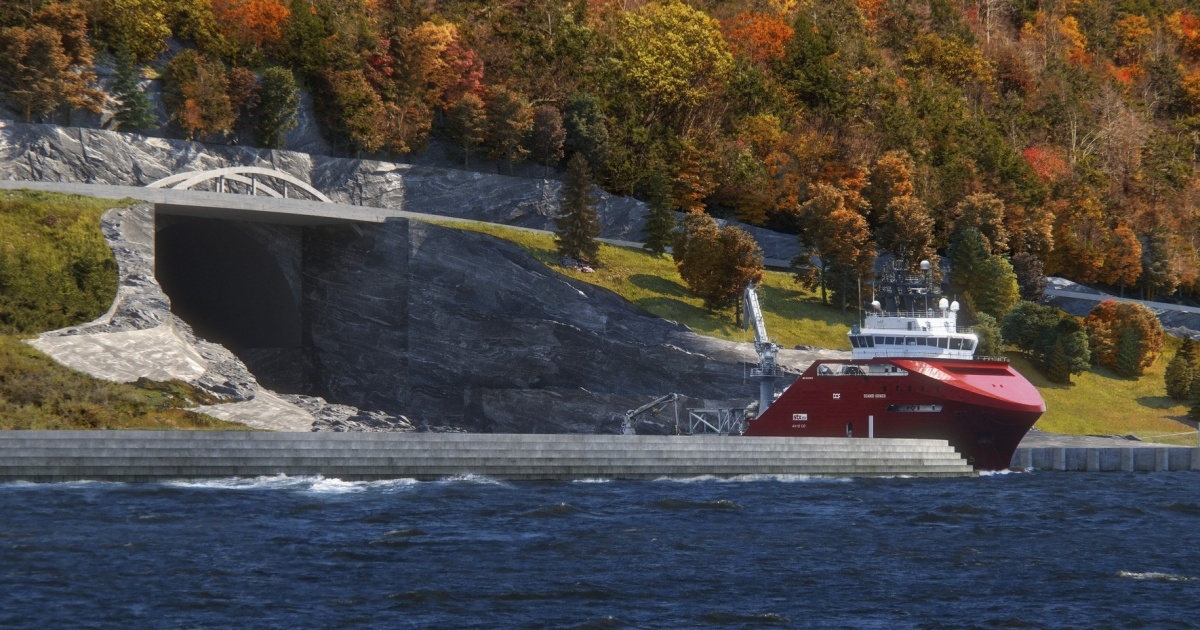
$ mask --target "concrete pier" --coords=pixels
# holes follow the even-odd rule
[[[1134,447],[1019,447],[1013,455],[1010,469],[1099,472],[1119,471],[1130,472],[1200,471],[1200,449],[1193,447],[1180,447],[1139,445]]]
[[[142,481],[285,475],[318,475],[346,480],[371,480],[401,478],[434,479],[470,474],[512,480],[639,479],[758,475],[801,475],[823,477],[874,477],[878,476],[965,477],[977,474],[944,440],[674,436],[383,433],[320,433],[133,431],[0,431],[0,481],[54,482],[75,480]]]

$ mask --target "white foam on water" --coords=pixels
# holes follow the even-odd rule
[[[1119,571],[1116,576],[1120,578],[1139,580],[1147,580],[1173,582],[1193,582],[1200,581],[1200,578],[1159,572],[1137,572]]]
[[[979,471],[978,473],[980,477],[1002,476],[1020,474],[1027,474],[1030,472],[1023,469],[1002,469],[1004,470],[984,471]]]
[[[598,478],[594,479],[579,479],[571,480],[571,483],[588,484],[599,484],[610,483],[614,480],[610,479],[603,479]]]
[[[303,491],[321,494],[342,494],[362,492],[369,490],[394,490],[410,487],[420,483],[413,479],[403,479],[372,481],[348,481],[320,476],[290,476],[281,474],[273,476],[262,476],[254,478],[226,478],[207,480],[181,481],[168,481],[163,484],[174,487],[237,490],[284,490]]]
[[[505,482],[482,475],[471,473],[451,476],[440,480],[436,483],[465,483],[483,485],[493,485],[512,488],[512,486]]]

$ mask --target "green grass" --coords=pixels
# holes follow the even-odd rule
[[[20,340],[36,333],[87,322],[104,313],[115,298],[118,280],[115,260],[99,228],[100,215],[108,208],[129,205],[131,201],[116,202],[88,197],[26,191],[0,191],[0,429],[221,429],[248,430],[244,425],[225,422],[180,408],[218,402],[213,398],[183,382],[140,381],[135,384],[118,384],[95,379],[60,365]]]
[[[1196,445],[1197,435],[1171,435],[1195,430],[1195,425],[1186,420],[1187,406],[1166,396],[1163,376],[1167,363],[1179,346],[1180,339],[1168,336],[1164,352],[1141,378],[1135,379],[1122,377],[1103,367],[1093,367],[1083,374],[1072,376],[1072,385],[1051,383],[1023,357],[1012,356],[1013,365],[1039,389],[1047,406],[1047,411],[1035,426],[1042,430],[1056,433],[1089,435],[1133,435],[1143,440],[1192,446]]]
[[[181,381],[162,382],[140,381],[135,384],[121,384],[98,380],[60,365],[15,337],[0,335],[0,429],[201,429],[250,430],[244,425],[226,422],[180,408],[216,403],[217,399]]]
[[[552,235],[525,231],[493,224],[478,224],[449,221],[435,221],[441,225],[488,234],[516,243],[553,269],[575,279],[609,289],[654,315],[683,324],[700,334],[735,341],[753,341],[753,331],[746,331],[736,324],[733,309],[710,312],[704,308],[702,300],[689,294],[670,257],[656,257],[645,250],[601,244],[600,254],[602,265],[592,274],[558,267]],[[759,290],[760,302],[770,338],[785,348],[801,345],[850,350],[847,333],[855,319],[852,314],[842,315],[839,308],[822,304],[819,295],[805,290],[793,282],[790,273],[767,272]]]
[[[1196,435],[1157,437],[1194,430],[1184,422],[1188,408],[1166,396],[1163,374],[1167,362],[1178,347],[1179,340],[1168,336],[1168,344],[1159,360],[1138,380],[1122,378],[1101,367],[1073,377],[1071,386],[1051,383],[1023,357],[1011,354],[1013,365],[1038,388],[1049,408],[1036,427],[1049,432],[1084,435],[1131,435],[1159,442],[1195,445]],[[689,295],[671,260],[634,249],[601,244],[601,267],[591,274],[558,268],[552,236],[497,225],[436,221],[442,225],[485,233],[517,243],[533,254],[537,259],[570,277],[611,290],[657,316],[683,323],[701,334],[737,341],[753,341],[753,335],[735,326],[732,311],[709,313],[703,308],[701,300]],[[759,295],[770,336],[784,347],[803,345],[849,350],[846,334],[855,317],[841,315],[839,309],[821,304],[819,296],[799,288],[787,273],[767,272]]]

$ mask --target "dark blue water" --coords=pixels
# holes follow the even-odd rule
[[[1200,475],[1193,473],[1121,474],[1002,474],[970,480],[718,480],[586,483],[501,483],[483,479],[425,482],[346,483],[334,480],[284,478],[187,484],[0,484],[0,628],[146,627],[151,628],[490,628],[1025,627],[1194,628],[1200,624]]]

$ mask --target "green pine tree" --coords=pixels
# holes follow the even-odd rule
[[[596,239],[601,231],[596,201],[592,193],[592,182],[590,170],[584,157],[577,153],[569,162],[564,186],[561,213],[556,219],[557,234],[556,239],[557,250],[560,257],[572,258],[593,265],[599,263],[599,245]]]
[[[1071,372],[1070,367],[1070,361],[1061,340],[1055,342],[1047,358],[1046,373],[1047,377],[1053,382],[1069,384]]]
[[[1139,346],[1140,340],[1138,333],[1132,328],[1126,328],[1122,333],[1118,344],[1116,362],[1116,372],[1122,376],[1134,378],[1141,376],[1143,372],[1140,366]]]
[[[119,104],[113,117],[121,131],[148,130],[157,126],[148,100],[139,83],[140,71],[132,55],[123,50],[117,53],[114,81],[111,92]]]
[[[1173,399],[1180,401],[1189,400],[1192,387],[1192,383],[1195,377],[1194,370],[1183,347],[1172,358],[1165,371],[1164,377],[1167,395]]]
[[[261,82],[255,127],[256,136],[261,146],[275,148],[283,147],[286,132],[297,126],[296,115],[300,101],[299,90],[291,70],[277,66],[264,69],[261,75]]]
[[[1189,409],[1188,416],[1190,419],[1195,421],[1200,422],[1200,398],[1193,401]]]
[[[647,203],[649,211],[643,231],[644,237],[644,249],[650,251],[659,256],[663,256],[673,240],[673,232],[676,221],[670,206],[671,182],[669,178],[662,169],[655,169],[650,173],[647,184]]]

